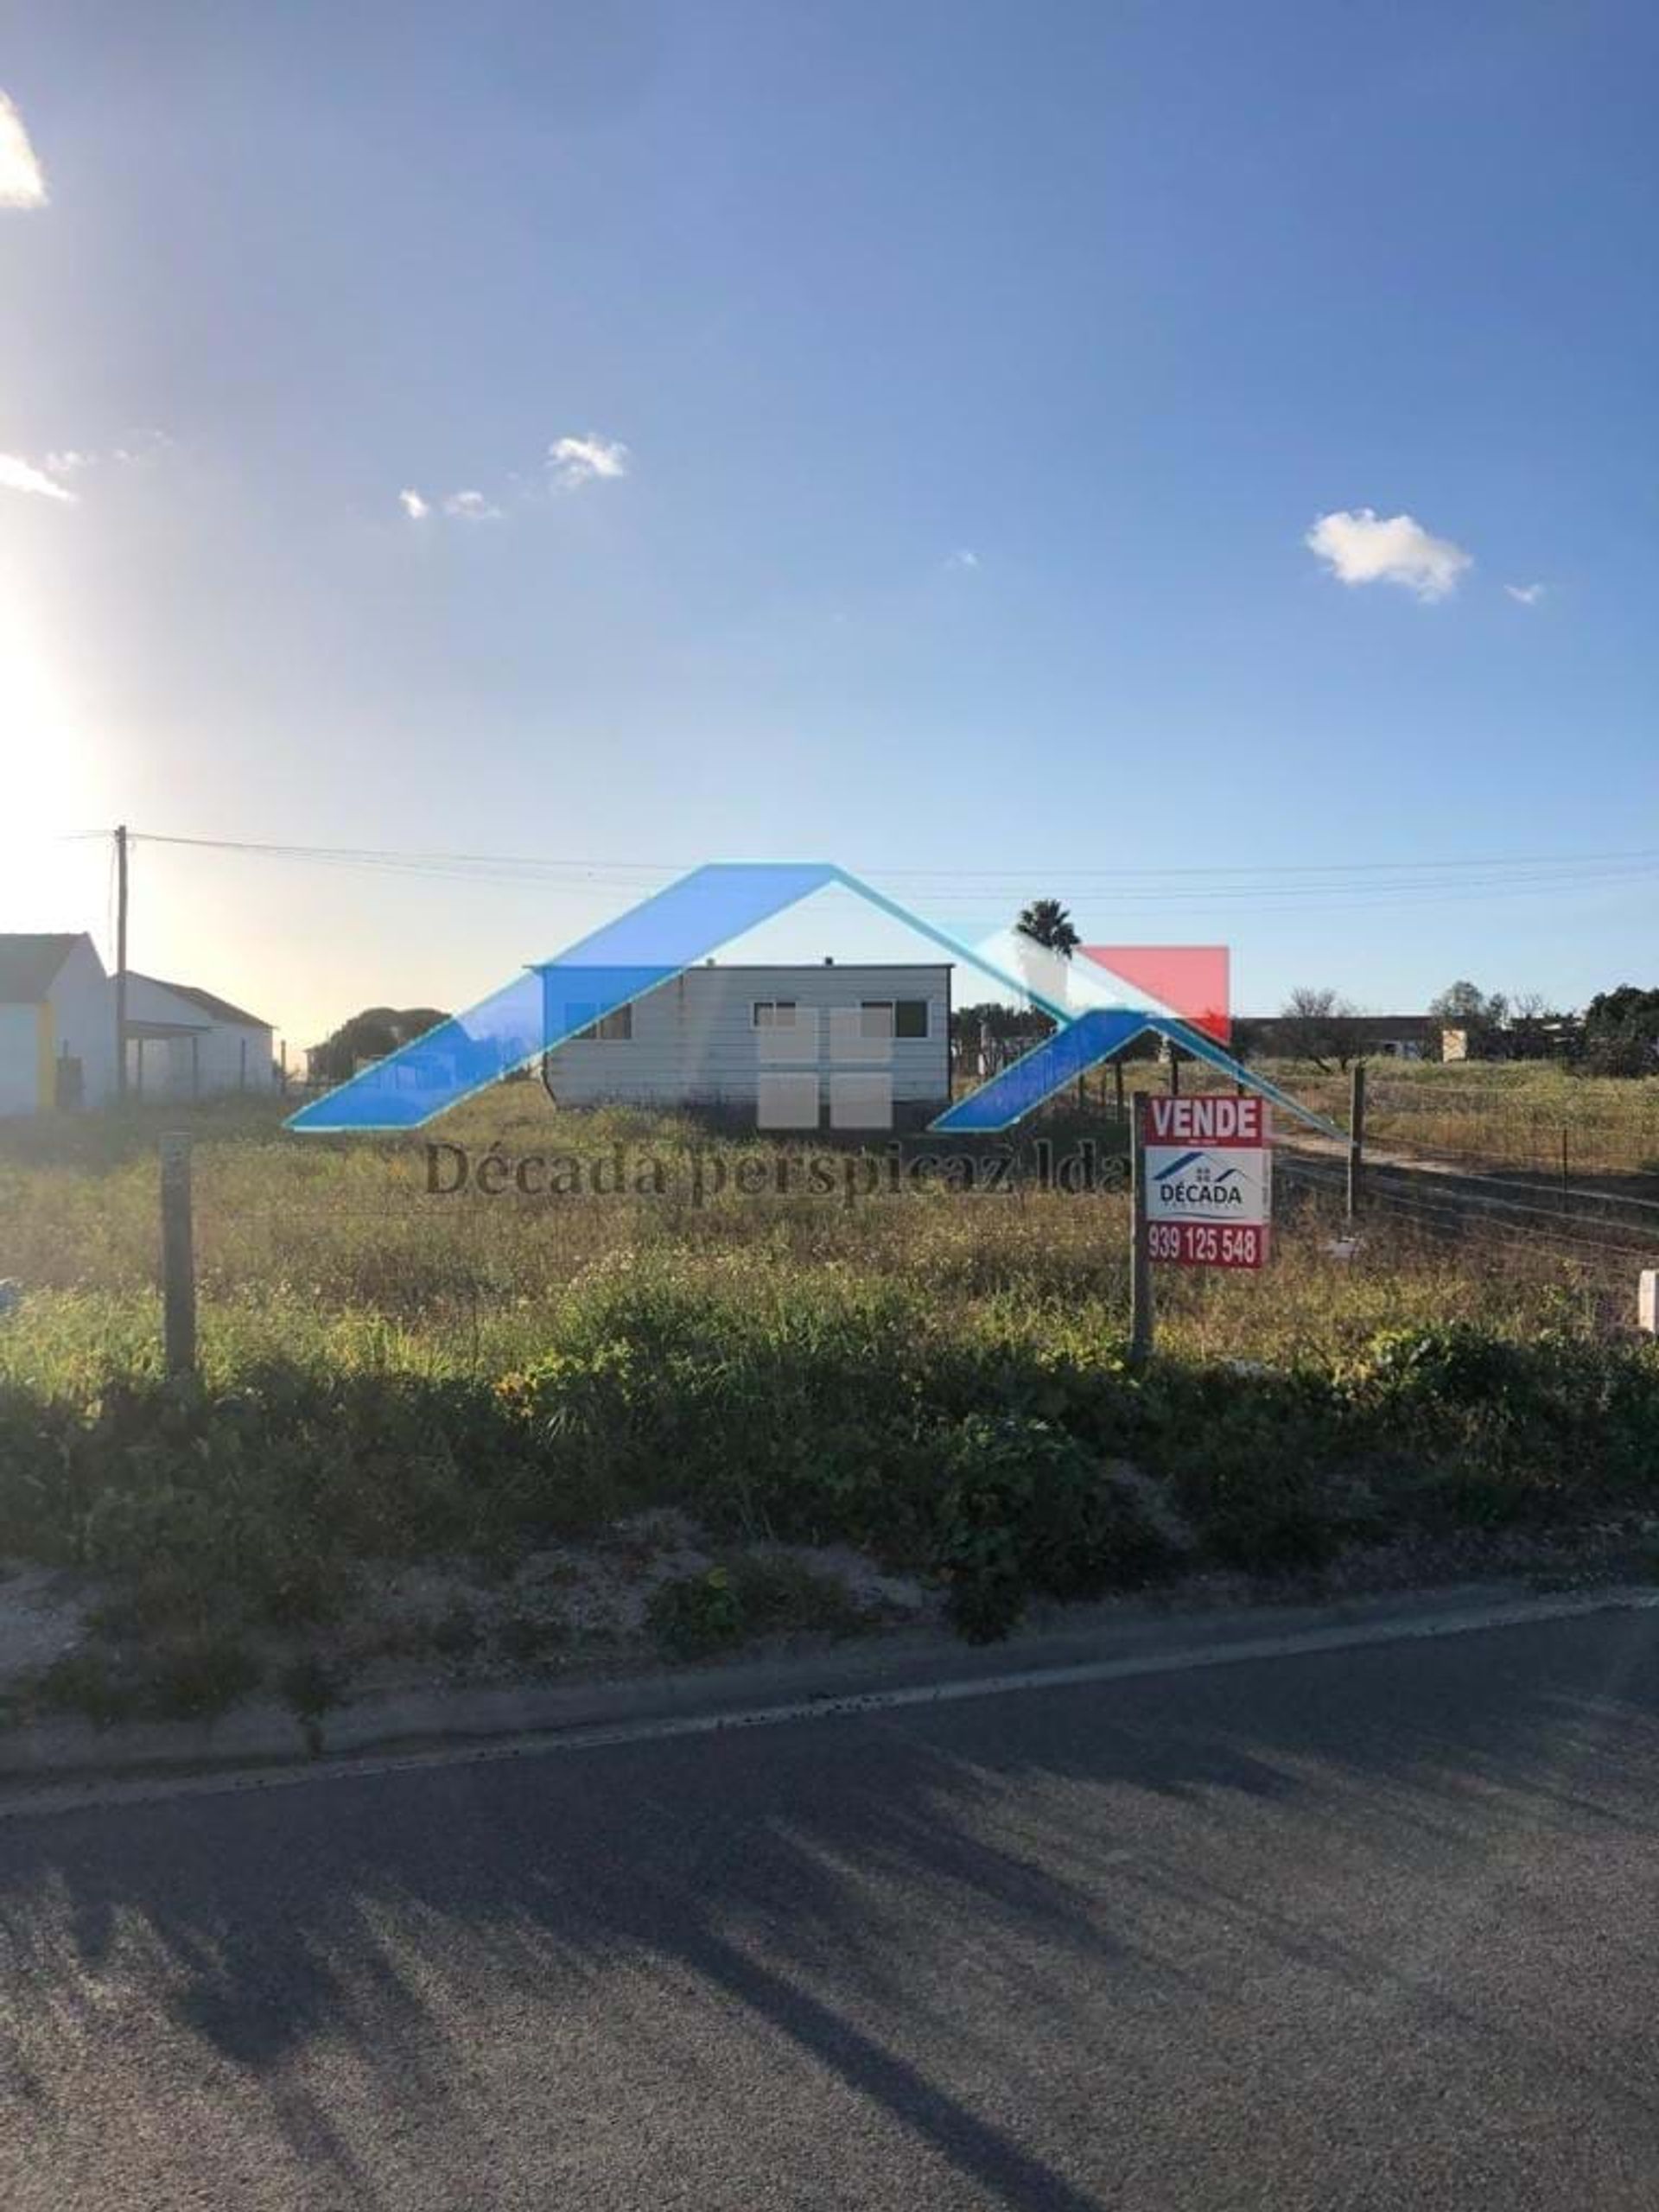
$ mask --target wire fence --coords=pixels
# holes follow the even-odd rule
[[[1477,1192],[1459,1182],[1423,1173],[1371,1170],[1366,1175],[1357,1226],[1363,1231],[1366,1220],[1409,1224],[1446,1243],[1575,1262],[1610,1285],[1628,1288],[1633,1303],[1636,1274],[1645,1266],[1659,1265],[1659,1202],[1627,1199],[1599,1210],[1574,1207],[1566,1211],[1540,1201],[1533,1185],[1484,1184]],[[1344,1190],[1345,1171],[1335,1162],[1287,1150],[1280,1162],[1292,1186],[1338,1198]]]
[[[1500,1079],[1480,1084],[1445,1084],[1428,1073],[1413,1078],[1393,1076],[1373,1065],[1368,1071],[1366,1122],[1369,1147],[1453,1161],[1479,1171],[1519,1169],[1569,1188],[1586,1179],[1608,1176],[1652,1177],[1659,1184],[1659,1085],[1635,1082],[1612,1086],[1562,1077],[1544,1097],[1518,1096]],[[1334,1121],[1347,1120],[1347,1086],[1327,1080],[1294,1085],[1298,1096]]]

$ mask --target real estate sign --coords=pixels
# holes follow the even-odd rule
[[[1266,1102],[1258,1096],[1176,1096],[1147,1094],[1141,1099],[1144,1202],[1148,1255],[1152,1260],[1192,1265],[1258,1268],[1267,1258],[1271,1208],[1271,1140]]]

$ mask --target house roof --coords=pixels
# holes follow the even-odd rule
[[[217,1020],[244,1026],[268,1028],[273,1025],[205,989],[129,971],[133,980],[149,983],[191,1003]]]
[[[72,949],[81,941],[81,933],[0,933],[0,1003],[30,1005],[41,1003]]]

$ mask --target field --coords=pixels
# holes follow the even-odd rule
[[[1570,1181],[1605,1176],[1659,1178],[1659,1077],[1637,1080],[1580,1076],[1561,1063],[1411,1065],[1376,1061],[1368,1069],[1368,1130],[1373,1143],[1486,1170],[1516,1171]],[[1347,1082],[1306,1067],[1274,1065],[1270,1071],[1288,1089],[1333,1118],[1346,1122]]]
[[[0,1268],[28,1287],[27,1306],[0,1339],[0,1373],[50,1390],[95,1391],[109,1376],[155,1373],[158,1358],[156,1153],[162,1128],[194,1128],[195,1239],[207,1379],[226,1388],[253,1361],[496,1376],[539,1359],[588,1300],[626,1282],[672,1284],[678,1294],[753,1312],[788,1300],[918,1302],[929,1332],[1046,1327],[1103,1344],[1121,1338],[1128,1319],[1127,1202],[1120,1187],[1079,1197],[1042,1187],[1027,1135],[1023,1179],[1001,1191],[890,1190],[882,1155],[832,1154],[828,1190],[809,1189],[800,1152],[712,1135],[688,1121],[620,1111],[556,1115],[533,1085],[509,1085],[450,1116],[427,1140],[296,1139],[270,1109],[149,1109],[124,1120],[15,1125],[0,1141]],[[1554,1263],[1517,1274],[1499,1254],[1375,1222],[1357,1266],[1331,1258],[1336,1216],[1315,1211],[1287,1224],[1273,1267],[1259,1277],[1171,1272],[1160,1280],[1160,1343],[1177,1356],[1269,1360],[1340,1356],[1384,1327],[1461,1317],[1504,1333],[1598,1317],[1596,1287]],[[508,1166],[543,1159],[531,1186],[581,1170],[575,1192],[449,1190],[460,1148],[477,1165],[494,1151]],[[1122,1140],[1109,1116],[1042,1123],[1058,1162],[1093,1137],[1105,1183]],[[737,1187],[745,1160],[763,1186],[750,1195]]]
[[[1128,1209],[1117,1174],[1119,1134],[1107,1117],[1073,1115],[1022,1134],[1026,1173],[1004,1189],[920,1186],[885,1147],[819,1155],[620,1112],[556,1116],[535,1084],[506,1084],[449,1117],[424,1141],[296,1139],[269,1109],[197,1109],[194,1130],[200,1378],[168,1385],[160,1374],[156,1147],[178,1112],[12,1126],[0,1137],[0,1272],[22,1297],[0,1323],[0,1553],[101,1579],[111,1650],[167,1649],[186,1681],[245,1681],[247,1637],[322,1635],[376,1561],[465,1558],[497,1579],[550,1543],[588,1541],[642,1514],[673,1512],[706,1547],[683,1589],[667,1582],[655,1617],[664,1644],[688,1650],[782,1618],[837,1619],[846,1611],[797,1561],[757,1580],[753,1548],[842,1544],[920,1578],[968,1634],[995,1634],[1028,1598],[1144,1586],[1196,1565],[1315,1574],[1355,1546],[1559,1529],[1592,1518],[1629,1533],[1643,1523],[1656,1475],[1659,1364],[1627,1328],[1631,1294],[1553,1249],[1452,1238],[1396,1214],[1371,1221],[1351,1255],[1321,1200],[1292,1203],[1260,1276],[1159,1271],[1159,1357],[1145,1379],[1125,1369]],[[1030,1139],[1047,1139],[1052,1171],[1081,1176],[1086,1139],[1096,1188],[1044,1189]],[[108,1666],[78,1656],[63,1694],[111,1697]]]

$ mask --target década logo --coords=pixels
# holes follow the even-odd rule
[[[1341,1133],[1225,1050],[1226,1017],[1215,995],[1216,963],[1208,948],[1080,947],[1092,968],[1126,979],[1162,1001],[1162,1008],[1123,1004],[1069,1007],[1051,976],[1016,973],[831,862],[714,862],[693,870],[548,962],[535,963],[468,1010],[452,1017],[297,1110],[285,1125],[298,1133],[396,1132],[416,1128],[709,958],[738,938],[823,890],[837,887],[943,948],[1007,991],[1049,1014],[1056,1026],[1036,1046],[950,1106],[930,1124],[930,1133],[988,1135],[1008,1129],[1054,1094],[1150,1029],[1322,1131]]]

